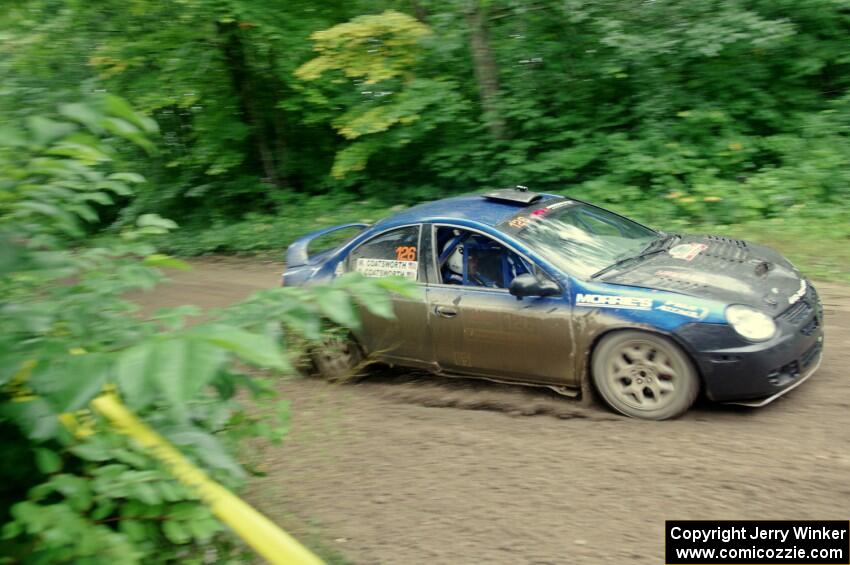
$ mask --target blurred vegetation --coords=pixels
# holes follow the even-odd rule
[[[764,226],[803,234],[807,241],[841,249],[848,247],[847,202],[850,191],[850,52],[846,49],[850,12],[842,0],[657,1],[635,4],[609,0],[433,0],[375,1],[231,0],[127,1],[33,0],[9,3],[0,31],[3,44],[0,116],[12,117],[35,111],[48,116],[58,103],[104,91],[120,95],[160,126],[157,148],[127,149],[118,157],[129,169],[145,171],[147,182],[102,210],[97,228],[119,230],[145,212],[177,219],[181,226],[172,248],[187,253],[281,247],[323,219],[371,216],[390,207],[487,187],[518,184],[592,200],[661,227]],[[846,275],[846,266],[829,267]]]
[[[268,289],[243,302],[207,315],[202,323],[187,323],[201,312],[190,306],[161,310],[146,318],[125,296],[128,291],[152,288],[162,277],[159,268],[185,268],[184,263],[155,251],[149,239],[166,234],[177,225],[155,214],[143,214],[124,225],[117,236],[92,243],[85,227],[99,224],[100,214],[119,198],[132,198],[133,188],[146,180],[138,173],[125,171],[121,155],[135,146],[152,152],[156,123],[133,110],[126,101],[111,94],[95,94],[85,102],[61,104],[51,118],[36,114],[4,125],[0,139],[0,432],[7,456],[0,468],[0,562],[67,563],[227,562],[243,552],[194,491],[177,481],[160,463],[86,409],[90,399],[108,389],[120,395],[125,403],[217,480],[233,489],[246,478],[238,447],[252,436],[280,442],[287,429],[288,406],[277,401],[266,375],[290,371],[305,347],[321,342],[325,324],[354,330],[359,324],[359,306],[381,316],[393,315],[388,290],[404,291],[405,286],[390,279],[367,279],[352,272],[323,287]]]

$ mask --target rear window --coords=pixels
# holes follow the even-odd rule
[[[420,226],[410,226],[390,231],[370,239],[353,250],[347,258],[346,271],[355,271],[369,277],[397,276],[413,280],[419,280],[419,246]]]
[[[361,226],[351,226],[351,227],[340,229],[320,236],[310,241],[308,252],[311,259],[316,256],[340,247],[352,239],[366,228]]]

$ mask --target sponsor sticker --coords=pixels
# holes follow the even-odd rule
[[[649,298],[622,296],[588,294],[578,293],[576,297],[576,304],[582,306],[590,306],[606,308],[615,308],[639,310],[650,310],[653,306],[653,300]]]
[[[400,246],[395,249],[397,256],[397,261],[416,261],[416,251],[417,251],[415,246]]]
[[[573,200],[562,200],[549,205],[542,208],[535,210],[531,213],[531,217],[539,217],[549,213],[549,212],[567,205],[573,204]]]
[[[529,223],[529,218],[525,216],[520,216],[513,219],[509,221],[509,226],[519,229],[523,228]]]
[[[413,280],[417,279],[418,267],[418,261],[404,261],[381,259],[358,258],[356,264],[355,270],[365,276],[370,277],[398,276]]]
[[[682,244],[672,247],[668,252],[670,256],[687,261],[691,261],[696,257],[704,250],[708,247],[706,244],[698,243],[691,243],[687,244]]]
[[[801,279],[800,284],[800,288],[793,294],[788,298],[788,303],[793,304],[799,300],[805,295],[807,287],[807,283],[805,279]]]
[[[694,319],[699,320],[703,319],[708,315],[709,311],[707,308],[696,306],[681,302],[675,301],[666,301],[655,309],[659,310],[674,313]]]

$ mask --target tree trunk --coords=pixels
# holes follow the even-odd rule
[[[420,22],[424,23],[427,17],[428,13],[426,9],[420,4],[418,0],[411,0],[411,9],[415,18]]]
[[[470,47],[475,75],[483,112],[483,118],[492,136],[497,139],[504,139],[506,135],[505,123],[501,113],[498,77],[497,67],[490,44],[487,26],[487,17],[486,8],[482,7],[479,0],[475,0],[466,14],[467,23],[469,27]]]
[[[265,178],[275,186],[280,186],[274,154],[268,143],[264,125],[254,97],[248,65],[245,53],[238,30],[235,24],[220,24],[217,25],[219,33],[224,39],[223,49],[228,68],[230,72],[234,89],[238,96],[240,109],[244,122],[250,126],[251,130],[250,136],[254,145],[257,159],[262,167]]]

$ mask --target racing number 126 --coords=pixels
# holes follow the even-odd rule
[[[397,256],[397,261],[416,261],[416,246],[400,246],[395,249]]]

